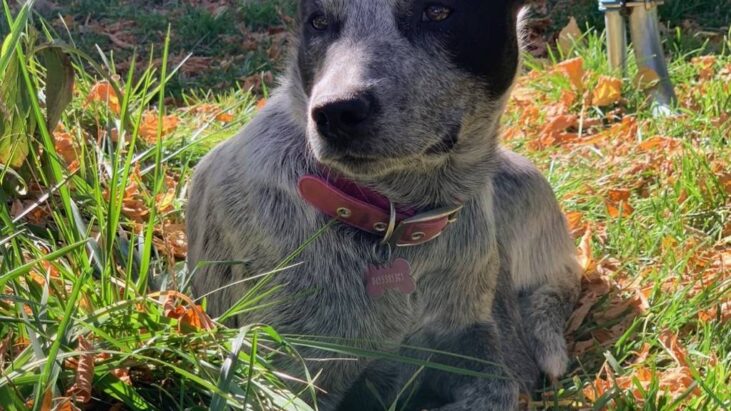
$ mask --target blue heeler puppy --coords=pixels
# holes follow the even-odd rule
[[[565,372],[568,361],[563,329],[579,291],[579,273],[574,246],[551,188],[531,162],[498,146],[499,122],[519,67],[519,22],[523,3],[518,0],[300,0],[300,31],[288,71],[266,106],[241,134],[217,147],[199,165],[192,184],[187,218],[190,241],[189,268],[203,261],[246,261],[240,265],[209,265],[198,271],[192,283],[198,295],[235,283],[208,298],[211,314],[222,314],[253,285],[239,280],[270,270],[335,217],[337,222],[297,257],[303,264],[274,276],[273,304],[235,319],[238,325],[261,322],[275,326],[281,333],[334,337],[366,349],[388,351],[472,371],[471,376],[453,374],[428,367],[418,374],[403,409],[476,410],[516,410],[520,392],[529,392],[541,372],[555,378]],[[316,383],[327,392],[318,399],[319,410],[370,410],[390,403],[419,368],[385,360],[323,360],[336,355],[314,349],[303,350],[312,374],[322,373]],[[277,364],[292,373],[301,372],[301,363]],[[436,354],[433,350],[460,355]]]

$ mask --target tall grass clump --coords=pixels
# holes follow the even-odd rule
[[[256,100],[248,92],[236,90],[207,102],[188,95],[189,109],[167,109],[165,87],[178,68],[167,67],[168,47],[156,51],[162,64],[149,63],[143,72],[135,72],[135,63],[123,79],[115,73],[114,62],[102,53],[97,59],[56,41],[43,21],[33,21],[31,0],[14,13],[3,0],[3,40],[0,71],[0,410],[47,410],[85,404],[108,408],[116,405],[131,409],[192,409],[210,406],[214,409],[309,409],[281,383],[288,376],[275,372],[270,364],[275,356],[297,356],[273,329],[259,324],[232,330],[207,317],[202,307],[186,295],[188,277],[182,262],[185,253],[181,211],[185,198],[184,182],[192,165],[214,143],[229,136],[254,114]]]

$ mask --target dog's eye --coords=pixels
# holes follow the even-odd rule
[[[431,5],[426,8],[423,13],[422,21],[427,22],[441,22],[449,18],[452,13],[452,9],[448,7],[440,5]]]
[[[310,23],[314,29],[319,31],[323,31],[328,29],[330,24],[329,20],[326,15],[322,14],[317,14],[311,18]]]

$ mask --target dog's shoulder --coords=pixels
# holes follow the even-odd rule
[[[286,199],[296,196],[296,181],[306,164],[303,132],[289,113],[287,95],[277,93],[269,102],[239,134],[220,144],[202,159],[196,168],[188,193],[187,224],[191,240],[191,253],[195,259],[199,243],[206,242],[209,231],[218,230],[222,239],[233,236],[236,244],[240,242],[242,236],[249,236],[262,227],[262,222],[268,222],[267,227],[278,227],[275,213],[296,214],[294,210],[281,208],[291,207],[293,202]]]
[[[500,147],[497,152],[498,164],[497,172],[494,176],[493,181],[496,191],[496,200],[504,200],[509,199],[513,201],[519,201],[521,205],[527,205],[538,196],[546,196],[551,199],[551,203],[555,203],[553,190],[548,182],[541,172],[530,160],[516,153]]]
[[[568,230],[566,221],[550,184],[537,167],[527,159],[510,151],[502,149],[498,151],[498,169],[493,178],[494,194],[494,208],[497,236],[503,252],[507,252],[515,285],[520,289],[530,288],[548,282],[555,281],[558,273],[567,273],[573,278],[576,269],[574,244]]]

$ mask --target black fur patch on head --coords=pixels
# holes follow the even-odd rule
[[[397,19],[399,29],[409,41],[419,47],[436,52],[440,50],[446,51],[455,66],[477,76],[484,81],[489,92],[497,97],[503,94],[512,84],[518,66],[519,50],[517,31],[517,15],[523,2],[516,0],[414,0],[403,4],[398,11]],[[445,6],[453,10],[446,20],[439,22],[428,21],[423,18],[426,8],[437,5]]]

